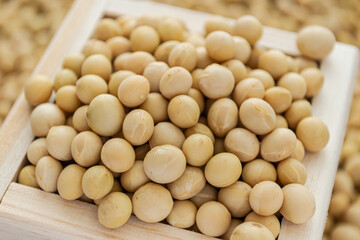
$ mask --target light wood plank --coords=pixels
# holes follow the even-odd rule
[[[0,239],[25,239],[29,240],[48,239],[64,240],[65,239],[92,239],[96,240],[107,239],[111,239],[132,240],[136,239],[159,240],[208,240],[215,239],[201,234],[173,227],[169,225],[160,223],[152,224],[145,223],[132,216],[128,222],[120,228],[112,230],[104,228],[97,220],[97,206],[79,201],[67,201],[62,199],[59,195],[44,192],[40,190],[15,183],[12,183],[6,193],[0,206]]]
[[[94,24],[102,17],[105,0],[77,0],[73,5],[60,28],[54,37],[37,66],[32,75],[43,74],[51,78],[55,76],[56,72],[61,68],[62,62],[65,56],[71,53],[76,53],[81,51],[82,47],[92,32]],[[32,108],[28,105],[22,92],[7,117],[0,130],[0,200],[11,182],[17,174],[24,158],[28,147],[34,137],[31,131],[29,119]]]

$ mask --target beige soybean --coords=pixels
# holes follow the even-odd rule
[[[208,136],[201,134],[195,133],[186,138],[182,147],[182,150],[186,158],[188,164],[194,166],[204,166],[213,155],[214,148],[212,140]]]
[[[130,192],[134,192],[140,187],[150,181],[145,172],[143,166],[143,161],[137,160],[136,160],[131,168],[125,172],[121,174],[120,178],[121,184],[126,191]]]
[[[121,188],[120,182],[115,179],[114,178],[114,183],[112,188],[110,192],[107,196],[112,193],[115,192],[121,192],[122,190],[122,186]],[[95,198],[94,203],[99,206],[102,201],[106,196],[103,198],[96,199]]]
[[[217,199],[218,191],[212,186],[207,183],[206,183],[205,187],[196,195],[190,199],[196,206],[198,208],[205,203],[211,201],[217,201]]]
[[[114,71],[116,72],[122,70],[126,69],[125,68],[125,65],[129,59],[129,55],[130,56],[133,54],[130,52],[126,52],[121,54],[115,58],[113,63]]]
[[[71,145],[73,140],[77,134],[76,130],[71,127],[67,126],[55,126],[50,129],[48,134],[46,138],[46,144],[47,150],[50,155],[58,160],[63,161],[67,161],[72,159],[71,150]]]
[[[292,72],[284,74],[277,83],[278,86],[283,87],[289,90],[292,96],[293,100],[298,100],[304,98],[307,90],[306,80],[300,74]]]
[[[268,89],[267,89],[264,96],[264,100],[269,103],[276,113],[281,113],[285,111],[291,106],[293,98],[292,93],[287,89],[283,87],[272,87]]]
[[[217,137],[224,137],[229,131],[237,126],[238,122],[238,109],[234,101],[230,99],[226,98],[222,98],[215,101],[210,108],[207,116],[208,124],[211,129]]]
[[[267,49],[253,48],[253,50],[251,52],[250,57],[247,63],[247,66],[250,68],[254,69],[259,68],[259,59],[260,55],[264,53],[266,50]]]
[[[358,227],[360,226],[360,220],[359,215],[360,211],[360,207],[358,197],[357,200],[346,210],[344,218],[346,221],[347,222],[352,224]],[[350,200],[348,195],[347,197],[343,197],[341,198],[346,198]]]
[[[146,79],[148,79],[150,86],[150,92],[160,92],[159,86],[161,78],[164,74],[169,68],[169,67],[166,63],[162,62],[158,61],[160,62],[153,62],[148,65],[147,66],[144,70],[143,75]]]
[[[305,100],[297,100],[292,103],[290,107],[285,113],[285,117],[287,121],[290,128],[295,129],[300,121],[303,119],[312,115],[312,107],[309,101]]]
[[[75,162],[81,166],[85,167],[89,167],[94,165],[98,163],[100,160],[100,155],[103,144],[101,138],[97,135],[94,133],[90,131],[84,131],[76,135],[72,142],[71,146],[71,150],[72,156]]]
[[[190,43],[184,42],[175,46],[171,51],[168,57],[168,62],[171,67],[179,66],[191,71],[196,67],[197,63],[197,57],[196,48]]]
[[[213,16],[215,17],[208,18],[205,22],[204,27],[207,35],[212,32],[217,31],[224,31],[230,34],[232,34],[232,25],[230,21],[229,21],[225,18],[221,16]]]
[[[212,64],[205,68],[200,77],[199,82],[199,87],[202,93],[207,97],[213,99],[218,99],[230,95],[233,90],[235,84],[235,80],[233,75],[231,71],[227,68],[218,64]]]
[[[108,94],[101,94],[97,96],[90,102],[87,113],[89,127],[96,133],[102,136],[111,136],[115,134],[120,131],[125,115],[124,109],[122,105],[118,99],[112,95]]]
[[[305,154],[305,150],[304,146],[300,140],[298,138],[297,141],[296,146],[293,153],[290,157],[295,159],[299,161],[303,161]]]
[[[342,169],[339,169],[336,174],[335,181],[333,189],[334,192],[343,192],[347,194],[349,196],[353,196],[355,190],[354,185],[354,183],[350,174],[346,171]]]
[[[157,27],[161,40],[165,42],[166,41],[175,40],[179,41],[183,41],[184,35],[184,31],[183,26],[177,19],[171,18],[167,18],[160,21],[159,20],[158,29]]]
[[[58,73],[57,73],[54,79],[53,86],[54,90],[56,91],[60,88],[67,85],[75,85],[77,80],[77,76],[76,73],[69,69],[63,69]]]
[[[225,187],[230,185],[237,181],[241,175],[242,169],[241,163],[237,156],[231,153],[219,153],[210,159],[207,163],[205,167],[205,176],[208,182],[212,185],[216,187]]]
[[[35,174],[36,180],[41,189],[47,192],[56,192],[57,188],[57,184],[58,178],[63,168],[60,162],[52,157],[48,156],[43,156],[38,162],[35,169]]]
[[[297,39],[297,46],[302,54],[308,57],[318,60],[322,59],[328,55],[332,50],[335,44],[335,37],[333,33],[328,29],[322,26],[316,25],[313,25],[305,27],[299,31]]]
[[[236,59],[232,59],[232,60],[227,61],[224,63],[222,65],[228,68],[233,74],[235,82],[236,85],[238,83],[247,77],[247,71],[246,67],[240,60]]]
[[[173,208],[169,215],[166,219],[169,224],[175,227],[182,228],[188,228],[194,225],[196,217],[197,209],[195,205],[195,204],[188,200],[184,200],[180,201],[174,201],[174,203]]]
[[[124,119],[122,131],[123,131],[124,138],[130,143],[135,146],[137,146],[141,145],[145,143],[149,140],[153,133],[154,127],[154,122],[150,114],[147,112],[141,109],[135,109],[126,115],[125,119]]]
[[[165,219],[171,212],[173,208],[174,203],[170,193],[167,189],[158,184],[152,183],[147,183],[136,190],[132,198],[133,210],[136,217],[143,221],[148,223],[152,223],[159,222]]]
[[[185,137],[187,138],[193,134],[202,134],[208,136],[211,140],[213,144],[215,142],[215,138],[214,135],[209,127],[205,124],[201,123],[197,123],[196,125],[190,128],[186,129],[184,133],[185,133]]]
[[[281,51],[276,49],[272,49],[266,51],[259,56],[258,64],[258,68],[266,70],[268,72],[272,75],[272,77],[276,79],[280,77],[284,74],[288,72],[288,65],[286,55]]]
[[[308,221],[313,216],[315,212],[316,206],[315,200],[313,195],[304,185],[293,183],[295,184],[289,184],[285,186],[282,190],[284,197],[284,201],[282,206],[280,212],[286,219],[293,223],[298,224],[302,224]]]
[[[86,170],[86,169],[76,164],[71,164],[64,168],[61,172],[58,178],[57,185],[57,189],[59,194],[63,199],[68,200],[74,200],[79,198],[83,195],[82,184],[82,178]]]
[[[170,53],[173,48],[179,44],[180,44],[180,42],[175,40],[170,40],[172,41],[166,41],[159,45],[155,51],[154,55],[157,61],[161,61],[166,63],[168,62],[168,58]]]
[[[36,165],[39,160],[43,157],[49,155],[46,146],[46,138],[37,138],[39,139],[35,139],[29,146],[27,150],[27,158],[31,164]]]
[[[124,59],[123,68],[124,69],[117,69],[120,70],[128,70],[140,75],[142,75],[145,69],[150,63],[155,62],[155,59],[152,54],[149,53],[144,51],[138,51],[136,52],[131,53]],[[120,54],[119,57],[121,56]]]
[[[261,224],[268,228],[271,231],[275,238],[279,235],[280,229],[280,223],[278,219],[275,215],[267,216],[261,216],[254,212],[252,212],[248,214],[245,219],[244,222],[256,222]]]
[[[105,41],[106,40],[112,37],[122,35],[122,30],[121,28],[114,19],[108,18],[104,18],[100,20],[95,29],[93,35],[94,38]]]
[[[84,193],[88,198],[93,199],[98,199],[103,197],[107,195],[111,190],[113,186],[114,180],[112,173],[105,167],[100,165],[97,165],[87,169],[83,176],[82,181],[82,188]]]
[[[98,217],[100,224],[108,228],[116,228],[120,227],[126,223],[130,217],[132,212],[132,203],[129,197],[124,193],[117,192],[113,192],[104,198],[99,205],[98,210]]]
[[[250,98],[256,98],[263,99],[265,95],[265,89],[261,81],[255,78],[248,78],[241,80],[235,87],[233,94],[233,99],[238,106],[240,107],[241,104],[246,100]]]
[[[117,97],[118,95],[118,89],[122,81],[127,77],[135,75],[133,72],[125,70],[121,70],[116,72],[111,75],[110,80],[108,85],[109,93]]]
[[[73,126],[78,132],[86,131],[90,130],[90,128],[87,121],[87,115],[88,105],[85,105],[80,107],[74,112],[72,120]]]
[[[256,222],[250,222],[252,221],[248,222],[245,222],[241,224],[234,229],[232,234],[230,240],[275,240],[274,236],[270,230],[266,227],[260,223]]]
[[[95,97],[101,94],[105,94],[108,92],[108,88],[107,84],[104,79],[99,76],[93,74],[89,74],[82,77],[76,82],[76,94],[78,98],[81,102],[85,104],[89,104]]]
[[[241,60],[240,61],[245,64],[246,63],[247,63],[250,57],[252,49],[249,43],[246,39],[239,36],[234,36],[233,39],[235,43],[235,50],[236,48],[235,59]]]
[[[185,170],[186,164],[186,159],[182,151],[178,148],[174,146],[170,145],[162,145],[151,149],[145,157],[143,165],[144,166],[144,170],[147,176],[153,181],[157,183],[164,184],[172,182],[179,178],[183,174]]]
[[[350,205],[350,201],[351,201],[350,197],[346,194],[341,192],[335,192],[331,197],[329,209],[328,211],[330,216],[337,217],[341,217],[349,209]]]
[[[254,212],[260,215],[265,216],[269,216],[274,214],[282,207],[284,199],[283,193],[280,187],[277,183],[270,181],[264,181],[255,185],[252,190],[250,194],[249,199],[250,205]]]
[[[130,38],[131,47],[134,52],[137,51],[145,51],[151,53],[153,53],[159,44],[160,42],[160,38],[158,32],[153,28],[149,26],[140,26],[135,28],[131,33]]]
[[[133,165],[135,161],[135,152],[133,148],[130,143],[123,139],[119,138],[112,138],[105,143],[102,148],[101,153],[101,159],[105,166],[110,170],[114,172],[124,172],[130,169]]]
[[[200,109],[197,103],[192,97],[185,95],[180,95],[171,99],[168,106],[168,115],[171,121],[177,126],[181,128],[189,128],[193,126],[197,123],[200,116]]]
[[[233,34],[245,38],[251,45],[255,45],[255,43],[259,40],[262,35],[263,29],[263,27],[261,23],[258,19],[253,16],[249,15],[245,15],[240,17],[235,21],[233,28]]]
[[[260,144],[256,136],[256,135],[244,128],[235,128],[228,132],[228,134],[226,135],[224,143],[226,151],[230,152],[234,154],[238,157],[241,162],[247,162],[252,160],[256,158],[256,157],[259,153],[260,148]]]
[[[171,194],[174,199],[181,200],[185,200],[190,198],[198,194],[204,187],[206,183],[206,181],[203,170],[199,168],[190,166],[186,166],[184,173],[178,179],[166,185]]]
[[[185,94],[187,94],[190,89],[192,85],[192,77],[189,71],[182,67],[173,67],[169,69],[168,69],[162,76],[159,83],[159,89],[162,95],[167,98],[170,99],[178,95]]]
[[[203,46],[196,48],[197,59],[197,63],[196,67],[201,69],[206,68],[206,67],[214,62],[209,56],[205,47]]]
[[[199,84],[201,73],[202,75],[203,69],[196,69],[194,70],[193,70],[191,74],[193,79],[192,88],[199,90],[200,90]]]
[[[33,106],[36,106],[42,103],[44,103],[48,101],[52,93],[52,84],[50,80],[47,76],[42,75],[38,75],[29,79],[26,83],[24,90],[25,97],[28,103]]]
[[[153,93],[149,93],[146,99],[139,107],[139,108],[144,110],[146,111],[151,115],[153,119],[155,124],[168,120],[168,116],[167,109],[169,101],[160,94],[161,93],[151,92]]]
[[[282,115],[276,115],[276,121],[275,128],[288,128],[288,124],[286,118]]]
[[[213,201],[205,203],[198,209],[196,216],[196,224],[200,231],[204,234],[209,236],[216,237],[223,235],[229,227],[231,222],[231,214],[223,204]]]
[[[110,48],[112,54],[111,54],[113,59],[114,58],[121,54],[126,52],[130,52],[131,48],[131,45],[129,39],[126,38],[121,36],[116,36],[111,38],[110,38],[107,40],[106,41],[107,46]]]
[[[63,68],[72,70],[77,76],[77,77],[81,76],[81,69],[82,63],[85,58],[85,57],[83,54],[79,53],[74,53],[76,54],[71,54],[66,56],[63,61]]]
[[[299,161],[293,158],[287,158],[279,163],[277,167],[277,175],[280,183],[284,186],[292,183],[305,184],[307,178],[307,174],[305,166]]]
[[[185,41],[190,43],[193,44],[196,48],[200,47],[204,47],[205,45],[205,40],[204,36],[198,33],[186,33],[186,37]]]
[[[205,40],[205,46],[209,56],[216,61],[220,62],[223,61],[229,60],[233,58],[234,58],[236,51],[236,46],[234,41],[232,37],[229,33],[222,31],[214,31],[207,35],[206,39]]]
[[[265,101],[261,99],[255,98],[250,98],[246,100],[240,105],[239,115],[241,122],[245,127],[251,131],[256,134],[263,135],[268,133],[272,131],[275,127],[276,120],[276,116],[275,112],[271,106]]]
[[[54,126],[64,125],[65,123],[65,116],[63,112],[56,104],[50,103],[44,103],[39,105],[32,111],[32,112],[30,116],[30,121],[31,127],[33,134],[37,137],[43,137],[47,136],[49,129]]]
[[[23,167],[20,172],[18,177],[18,181],[19,183],[27,186],[36,188],[40,188],[40,187],[36,180],[35,173],[35,166],[29,165],[24,167]]]
[[[150,147],[153,148],[157,146],[168,144],[181,148],[182,147],[185,140],[185,138],[184,134],[181,130],[180,128],[169,122],[159,122],[154,128],[153,134],[152,135],[149,141]]]
[[[246,183],[253,187],[257,184],[263,181],[271,181],[275,182],[277,178],[277,174],[275,166],[267,161],[260,159],[256,159],[254,160],[249,162],[244,165],[242,173],[242,180]]]
[[[150,85],[148,80],[144,77],[140,75],[134,75],[126,78],[121,82],[119,87],[118,90],[118,97],[121,103],[127,107],[134,107],[138,106],[143,103],[146,99],[150,91]]]
[[[356,154],[346,161],[344,167],[345,171],[350,174],[351,177],[355,186],[357,187],[360,186],[360,177],[358,173],[360,168],[359,154]]]
[[[57,91],[55,99],[56,103],[60,108],[61,109],[66,112],[72,113],[78,108],[81,106],[81,102],[77,96],[77,90],[75,86],[71,85],[67,85],[62,87]]]
[[[307,68],[318,68],[318,65],[316,61],[312,59],[308,58],[304,56],[299,56],[294,59],[296,63],[298,66],[298,70],[301,71]]]
[[[267,71],[260,69],[253,69],[255,70],[251,70],[248,74],[248,77],[255,78],[259,79],[263,84],[265,89],[266,90],[271,87],[273,87],[275,86],[275,82],[273,78]]]
[[[307,88],[305,97],[310,97],[314,96],[319,93],[323,85],[324,80],[324,76],[320,69],[316,68],[307,68],[301,71],[301,73],[302,77],[305,79]]]
[[[232,216],[232,217],[239,218],[245,217],[251,210],[250,204],[249,201],[249,196],[252,189],[247,183],[239,181],[237,181],[231,185],[224,188],[221,188],[218,195],[218,201],[226,206],[227,208],[230,212]]]
[[[330,137],[329,132],[329,130],[327,126],[323,121],[318,118],[314,117],[307,117],[303,119],[299,122],[299,123],[296,130],[296,135],[301,142],[302,142],[304,146],[307,151],[316,152],[320,151],[321,150],[326,146],[328,142]]]
[[[103,78],[104,80],[109,81],[110,75],[112,71],[112,66],[110,60],[103,55],[99,54],[95,54],[86,58],[83,63],[81,69],[81,75],[83,76],[89,74],[94,74],[99,76]]]
[[[112,53],[110,47],[103,41],[96,39],[89,39],[85,44],[82,50],[83,55],[83,59],[82,59],[79,71],[78,76],[81,76],[81,66],[85,58],[89,57],[91,55],[97,54],[101,54],[110,59],[112,58]],[[77,61],[76,64],[79,64]],[[81,59],[77,60],[78,61]]]
[[[197,103],[199,107],[200,111],[201,114],[204,111],[205,107],[205,101],[204,97],[200,91],[196,89],[192,88],[191,88],[188,93],[187,95],[193,98]]]
[[[260,153],[263,158],[268,161],[273,162],[277,162],[287,158],[294,152],[297,143],[297,139],[295,133],[289,129],[285,128],[277,128],[269,134],[265,136],[261,143]]]
[[[360,238],[360,231],[356,226],[346,223],[342,223],[335,226],[331,233],[331,236],[330,240],[356,240]]]
[[[239,219],[235,218],[233,218],[232,217],[230,226],[225,234],[221,236],[221,239],[228,240],[230,240],[230,238],[235,228],[242,223],[243,223],[243,221]]]

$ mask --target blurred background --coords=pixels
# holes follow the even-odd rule
[[[0,0],[0,125],[4,120],[31,73],[72,4],[74,0]],[[233,18],[248,14],[254,15],[265,25],[292,31],[298,31],[301,27],[312,24],[322,25],[332,30],[335,34],[338,41],[355,45],[360,48],[360,0],[227,0],[154,0],[159,2]],[[358,83],[355,91],[352,109],[348,124],[348,129],[344,144],[330,208],[324,239],[337,227],[344,223],[352,225],[360,231],[360,197],[358,189],[360,189],[360,169],[355,168],[360,165],[360,81],[358,77]]]

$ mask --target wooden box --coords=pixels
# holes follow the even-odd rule
[[[32,108],[26,103],[23,92],[18,99],[0,130],[0,239],[97,239],[152,239],[156,240],[169,239],[179,240],[200,239],[212,239],[197,233],[172,227],[161,223],[155,224],[143,223],[133,216],[127,224],[117,230],[110,230],[103,227],[98,223],[96,210],[97,206],[78,201],[65,201],[55,194],[48,193],[15,183],[18,172],[24,164],[27,148],[34,137],[30,127],[29,118]],[[313,100],[313,115],[318,117],[325,121],[330,130],[330,141],[324,150],[315,154],[307,153],[304,162],[308,172],[307,185],[315,196],[317,207],[315,215],[308,223],[301,225],[295,225],[283,219],[279,240],[320,240],[323,232],[336,171],[343,141],[359,64],[358,59],[358,49],[352,46],[336,42],[335,48],[329,56],[321,62],[321,68],[325,76],[325,82],[321,91]],[[190,30],[202,31],[204,21],[212,15],[146,1],[116,0],[77,0],[74,4],[33,74],[44,74],[53,78],[61,67],[62,60],[66,54],[80,52],[84,44],[91,34],[97,21],[105,15],[114,15],[129,14],[137,16],[147,13],[175,16],[185,21]],[[299,55],[296,45],[296,33],[266,27],[262,38],[258,44],[264,47],[277,48],[282,50],[291,55]]]

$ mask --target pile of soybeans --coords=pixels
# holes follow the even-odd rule
[[[117,228],[125,224],[132,213],[143,222],[153,223],[165,220],[172,226],[197,231],[209,236],[238,240],[274,240],[279,234],[281,217],[295,224],[306,223],[313,215],[316,208],[313,194],[304,186],[307,171],[302,163],[306,151],[317,152],[325,147],[329,139],[329,130],[324,122],[312,114],[311,98],[321,90],[324,79],[317,62],[328,55],[334,46],[335,38],[331,31],[321,26],[309,26],[299,32],[297,44],[303,56],[295,58],[275,49],[259,49],[254,46],[262,34],[262,24],[253,16],[243,16],[233,22],[218,17],[210,19],[205,23],[205,35],[189,32],[181,20],[170,17],[146,15],[139,18],[124,15],[116,19],[105,18],[100,21],[82,51],[68,56],[63,60],[63,68],[52,81],[46,76],[38,75],[29,80],[25,87],[26,100],[34,107],[31,116],[31,128],[36,138],[29,147],[27,157],[30,164],[21,170],[18,181],[23,184],[58,194],[66,200],[80,199],[98,204],[98,221],[107,228]],[[55,103],[47,102],[55,91]]]

